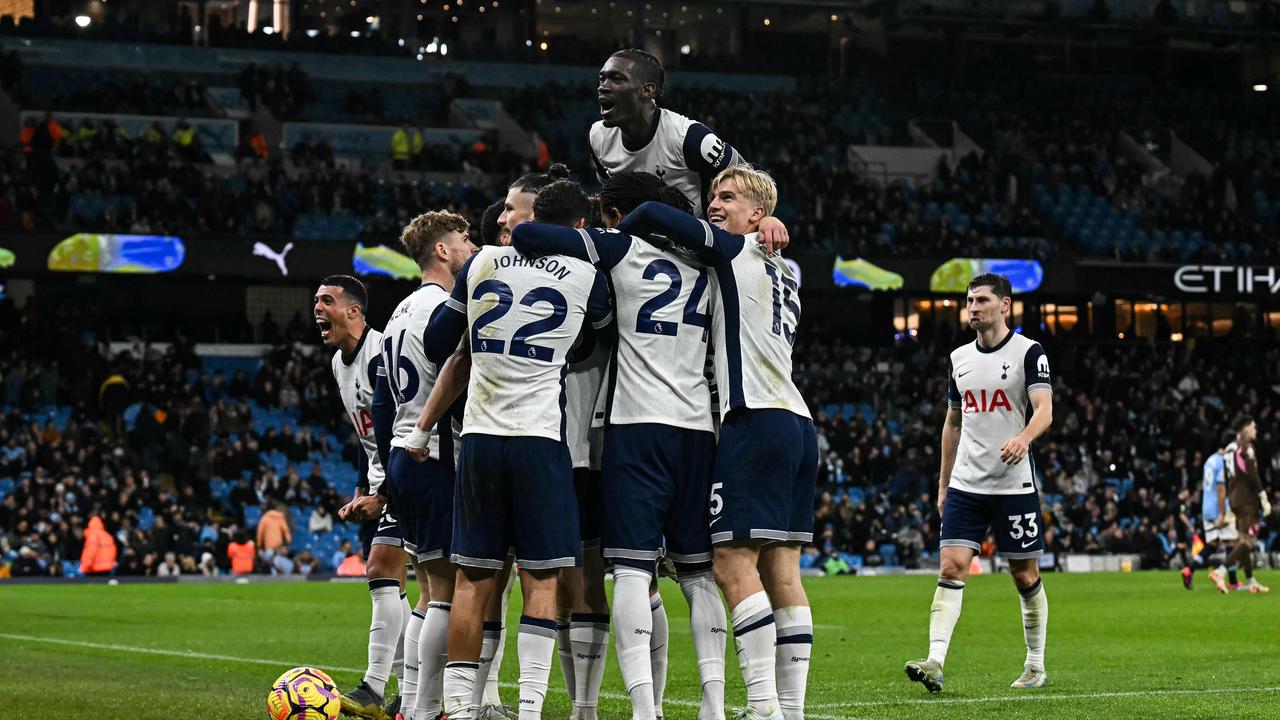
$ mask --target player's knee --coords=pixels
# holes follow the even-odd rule
[[[1039,578],[1039,572],[1037,566],[1033,561],[1025,564],[1011,565],[1010,571],[1016,586],[1020,589],[1024,589],[1032,586]]]
[[[968,563],[963,563],[957,559],[944,557],[940,562],[939,579],[955,582],[965,582],[969,573],[969,567]]]

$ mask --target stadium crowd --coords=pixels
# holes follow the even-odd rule
[[[0,477],[0,551],[13,575],[80,573],[94,516],[100,518],[115,550],[116,574],[354,572],[361,559],[350,543],[326,546],[320,558],[295,536],[319,538],[342,528],[335,515],[350,488],[331,485],[319,460],[328,456],[352,468],[358,457],[323,352],[300,351],[314,342],[300,316],[282,326],[268,315],[255,329],[256,340],[277,343],[257,371],[209,369],[180,335],[166,351],[135,345],[113,355],[93,332],[100,319],[93,306],[68,303],[59,309],[59,321],[82,332],[51,332],[26,308],[0,307]],[[1033,451],[1044,500],[1046,543],[1056,563],[1066,552],[1139,554],[1143,568],[1180,564],[1198,526],[1201,467],[1230,417],[1244,411],[1258,418],[1264,483],[1280,476],[1280,439],[1274,427],[1280,408],[1280,348],[1268,344],[1251,353],[1232,352],[1238,337],[1156,347],[1139,342],[1096,344],[1051,336],[1041,338],[1055,368],[1055,424]],[[917,567],[938,549],[938,520],[934,507],[947,358],[953,338],[905,338],[892,347],[867,347],[820,326],[799,332],[795,376],[815,415],[821,455],[814,544],[805,548],[806,564],[834,574],[885,565]],[[1280,512],[1266,520],[1265,549],[1275,551]],[[285,414],[284,426],[260,427],[254,417],[267,411]],[[55,359],[75,355],[75,367]]]

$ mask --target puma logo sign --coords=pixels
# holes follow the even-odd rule
[[[289,276],[289,271],[286,262],[286,257],[293,248],[295,244],[289,241],[279,253],[263,242],[255,242],[252,255],[262,257],[275,262],[283,276]]]

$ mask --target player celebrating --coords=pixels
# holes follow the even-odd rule
[[[1201,516],[1205,534],[1204,546],[1199,553],[1195,554],[1181,572],[1184,584],[1188,590],[1192,589],[1195,569],[1199,565],[1203,565],[1214,552],[1222,551],[1225,543],[1234,542],[1238,537],[1235,527],[1227,522],[1230,512],[1226,497],[1225,470],[1225,460],[1235,449],[1236,432],[1226,431],[1223,436],[1221,448],[1210,455],[1203,464]],[[1210,579],[1221,592],[1228,592],[1222,578],[1223,567],[1208,571]],[[1234,585],[1236,569],[1233,565],[1229,570]]]
[[[1236,564],[1243,568],[1246,580],[1246,586],[1251,593],[1268,593],[1270,588],[1259,583],[1253,574],[1253,549],[1256,542],[1261,518],[1271,513],[1271,506],[1261,482],[1254,443],[1257,436],[1256,422],[1250,416],[1238,416],[1232,424],[1232,429],[1236,431],[1237,448],[1228,460],[1227,491],[1230,507],[1235,516],[1238,539],[1226,562]],[[1214,584],[1220,584],[1220,575]]]
[[[1040,505],[1029,447],[1052,423],[1052,386],[1048,361],[1040,345],[1011,330],[1007,324],[1012,292],[1009,280],[1000,274],[980,274],[970,281],[967,297],[969,322],[978,339],[951,352],[947,399],[949,405],[942,433],[938,510],[942,518],[940,574],[930,616],[930,646],[928,658],[906,663],[905,674],[934,693],[943,689],[943,668],[949,643],[961,610],[962,594],[974,553],[979,550],[989,528],[994,527],[999,554],[1009,561],[1012,577],[1021,597],[1022,616],[1027,652],[1024,673],[1011,684],[1015,688],[1039,688],[1048,681],[1043,662],[1049,604],[1038,573],[1037,558],[1044,553]],[[1034,409],[1030,418],[1025,417],[1028,404]]]
[[[359,436],[362,482],[353,500],[338,512],[341,520],[379,518],[368,552],[367,577],[373,607],[368,649],[368,667],[361,684],[342,697],[343,711],[362,717],[381,720],[388,716],[382,705],[385,686],[395,662],[398,676],[402,671],[403,636],[410,613],[404,594],[405,562],[399,525],[387,508],[382,490],[384,471],[378,456],[373,426],[373,392],[380,360],[381,333],[366,324],[367,291],[363,283],[351,276],[333,275],[323,279],[314,298],[313,314],[324,344],[337,350],[332,357],[332,368],[346,412]]]
[[[561,228],[536,223],[519,226],[512,235],[514,248],[535,255],[560,253],[591,261],[610,275],[619,317],[637,317],[636,323],[619,323],[615,371],[609,387],[604,453],[605,555],[614,562],[614,595],[617,648],[624,681],[632,699],[633,719],[661,716],[658,683],[650,654],[653,623],[650,589],[665,535],[667,555],[676,562],[678,581],[690,605],[690,622],[704,692],[700,720],[723,718],[725,616],[711,573],[711,549],[706,513],[715,446],[708,385],[703,371],[707,340],[707,273],[703,268],[622,233]],[[605,226],[613,227],[644,201],[660,200],[689,213],[688,199],[652,174],[625,172],[609,176],[600,195]],[[660,413],[651,400],[657,393],[667,400]]]
[[[406,225],[400,241],[421,268],[422,284],[399,304],[388,322],[382,346],[382,362],[375,391],[375,410],[385,404],[391,412],[375,413],[375,430],[379,443],[379,457],[387,457],[387,490],[403,530],[405,550],[413,560],[418,577],[429,578],[429,598],[424,594],[414,615],[419,620],[407,630],[406,667],[418,667],[416,696],[406,687],[402,709],[404,720],[435,720],[442,710],[442,677],[455,571],[449,561],[455,460],[454,429],[447,419],[427,434],[414,426],[436,379],[436,365],[427,360],[422,340],[431,315],[448,299],[457,272],[476,249],[468,240],[468,221],[455,213],[441,211],[422,214]],[[418,464],[403,449],[411,436],[431,448],[431,459]]]
[[[660,61],[647,51],[632,48],[615,52],[600,69],[597,98],[602,117],[589,130],[590,150],[594,168],[601,184],[610,174],[629,171],[650,172],[686,196],[697,216],[702,217],[706,201],[704,195],[712,179],[721,171],[743,161],[740,154],[703,124],[657,105],[665,86],[665,71]],[[779,249],[787,244],[787,229],[776,218],[766,217],[759,223],[763,241],[769,249]]]
[[[723,171],[712,182],[708,217],[718,228],[660,203],[646,202],[621,222],[617,230],[639,237],[661,234],[699,256],[711,269],[714,314],[711,326],[723,422],[715,457],[710,497],[710,534],[714,547],[714,573],[729,605],[740,666],[747,691],[746,719],[798,720],[802,718],[812,640],[812,616],[799,576],[800,544],[812,540],[814,496],[818,455],[815,429],[804,401],[792,380],[791,350],[801,309],[793,272],[778,253],[767,253],[759,241],[760,222],[777,206],[777,188],[769,175],[741,164]]]
[[[445,712],[451,720],[472,720],[472,696],[480,658],[483,610],[494,591],[494,577],[513,546],[520,569],[524,606],[519,639],[521,717],[540,718],[557,630],[555,619],[557,571],[579,563],[580,545],[572,466],[563,431],[562,378],[565,365],[585,322],[600,330],[612,321],[606,280],[590,264],[560,256],[528,261],[511,248],[485,247],[462,268],[446,308],[434,316],[427,333],[427,357],[439,361],[447,359],[465,333],[472,358],[455,504],[452,558],[459,568],[449,629],[448,658],[444,676]],[[538,208],[545,222],[580,226],[590,209],[586,197],[575,184],[562,181]]]

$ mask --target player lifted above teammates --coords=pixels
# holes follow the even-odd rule
[[[1049,606],[1038,572],[1037,558],[1044,553],[1040,504],[1029,447],[1052,423],[1052,387],[1048,360],[1040,345],[1008,328],[1012,289],[1008,278],[988,273],[971,279],[967,296],[969,322],[978,339],[951,352],[947,395],[948,409],[942,433],[938,507],[942,520],[940,536],[941,568],[930,617],[929,657],[906,663],[905,674],[934,693],[942,690],[945,658],[954,627],[960,615],[963,591],[973,556],[993,526],[999,554],[1009,561],[1013,580],[1021,596],[1022,615],[1027,651],[1024,672],[1011,686],[1017,688],[1039,688],[1048,681],[1043,659]],[[1029,404],[1034,409],[1030,418],[1025,415]]]
[[[704,124],[659,106],[665,84],[665,71],[660,61],[650,53],[637,49],[624,49],[612,54],[599,71],[597,96],[602,118],[590,128],[589,141],[594,168],[601,183],[611,174],[621,172],[650,172],[686,196],[697,216],[701,217],[706,206],[708,185],[718,172],[744,161],[739,153]],[[764,244],[770,249],[784,247],[788,241],[786,228],[776,218],[766,216],[759,225]]]
[[[421,269],[421,285],[398,305],[387,324],[382,345],[382,362],[375,391],[374,418],[380,458],[386,463],[387,479],[385,484],[404,536],[404,546],[420,578],[429,578],[429,596],[423,593],[406,634],[406,682],[402,712],[405,720],[435,720],[442,710],[442,676],[455,570],[449,561],[455,457],[454,428],[450,418],[443,421],[424,438],[431,450],[431,460],[415,463],[403,449],[410,436],[424,434],[414,426],[436,380],[437,366],[427,359],[423,346],[425,330],[433,313],[448,299],[457,272],[476,250],[468,238],[468,222],[451,212],[429,212],[415,218],[403,231],[401,242]]]
[[[703,687],[700,720],[723,720],[725,616],[711,573],[711,549],[706,506],[715,447],[708,383],[703,373],[708,331],[708,273],[698,264],[667,254],[650,244],[621,233],[526,224],[514,230],[513,246],[534,255],[561,253],[594,262],[611,277],[618,317],[618,347],[607,393],[604,457],[604,553],[615,564],[614,614],[619,661],[636,720],[661,716],[660,668],[654,668],[649,639],[654,631],[650,590],[656,562],[664,546],[677,567],[679,584],[689,603],[691,628]],[[600,197],[605,225],[612,227],[644,201],[661,200],[688,213],[689,200],[652,174],[627,172],[607,177]]]
[[[1236,434],[1237,449],[1227,459],[1227,492],[1230,509],[1235,516],[1238,539],[1226,562],[1239,565],[1244,571],[1247,589],[1253,593],[1269,593],[1269,588],[1258,582],[1253,573],[1253,549],[1256,543],[1261,519],[1271,513],[1271,505],[1261,482],[1254,443],[1257,437],[1257,424],[1250,416],[1239,416],[1231,425]]]
[[[325,346],[336,348],[331,365],[347,415],[360,441],[361,482],[352,501],[338,511],[340,519],[378,519],[371,536],[366,539],[368,584],[373,606],[368,648],[368,667],[361,684],[342,697],[344,711],[366,718],[381,719],[387,715],[383,708],[385,686],[394,666],[397,674],[403,671],[403,637],[410,614],[404,592],[405,564],[400,526],[387,506],[383,491],[384,469],[377,452],[373,418],[373,393],[380,361],[381,333],[366,324],[365,316],[368,300],[366,288],[359,280],[342,274],[323,278],[314,298],[313,315]]]
[[[797,720],[802,717],[812,641],[812,617],[799,575],[800,545],[812,539],[817,453],[816,433],[807,407],[792,380],[791,350],[801,310],[793,272],[778,253],[767,253],[759,243],[759,224],[776,207],[777,191],[772,177],[743,165],[721,172],[713,181],[708,217],[718,228],[664,205],[648,202],[624,219],[617,229],[640,238],[659,233],[700,257],[711,269],[714,314],[711,321],[717,382],[723,420],[715,457],[710,499],[710,535],[714,544],[714,573],[729,605],[740,666],[747,689],[747,720],[766,718]]]
[[[569,355],[585,326],[603,330],[612,320],[606,279],[587,263],[558,255],[531,261],[510,248],[485,247],[462,268],[447,306],[430,323],[427,340],[428,358],[445,360],[466,335],[472,363],[456,491],[452,559],[459,567],[448,645],[449,660],[445,672],[445,712],[453,720],[471,720],[484,608],[494,590],[494,577],[513,546],[520,568],[524,605],[519,641],[521,717],[540,718],[557,630],[555,623],[557,571],[579,562],[580,544],[571,460],[565,443],[562,378]],[[566,182],[545,208],[547,222],[581,226],[590,210],[588,200],[576,185]]]

